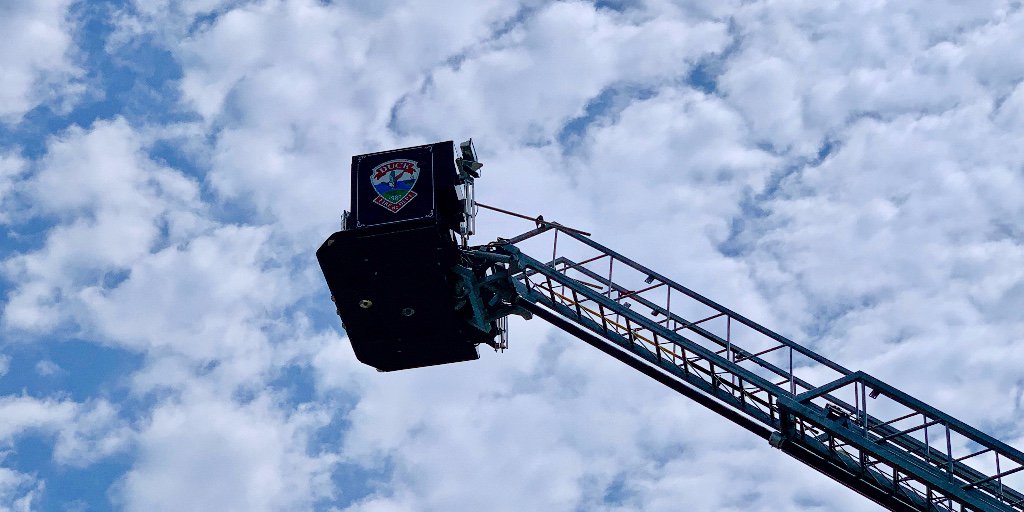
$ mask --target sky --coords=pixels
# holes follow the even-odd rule
[[[356,362],[313,254],[348,207],[350,155],[472,136],[485,167],[476,192],[480,201],[562,222],[852,369],[864,370],[1020,449],[1024,447],[1024,12],[1020,1],[609,0],[605,1],[0,0],[0,473],[0,511],[630,511],[872,511],[878,507],[785,456],[758,438],[541,321],[512,321],[510,349],[468,363],[384,374]],[[529,222],[481,213],[476,243],[525,231]]]

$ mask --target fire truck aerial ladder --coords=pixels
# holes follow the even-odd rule
[[[342,216],[342,230],[331,235],[316,254],[357,359],[384,372],[477,359],[480,343],[501,351],[507,347],[507,316],[539,317],[759,436],[778,449],[888,509],[896,511],[1024,511],[1024,457],[1024,453],[863,372],[851,370],[590,239],[590,234],[537,217],[534,230],[481,245],[469,245],[478,207],[517,214],[475,202],[472,188],[481,168],[470,140],[457,148],[451,141],[352,157],[351,211]]]

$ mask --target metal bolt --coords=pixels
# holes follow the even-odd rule
[[[402,315],[408,317],[412,316],[415,312],[413,308],[407,307],[401,310]]]
[[[359,301],[359,307],[365,309],[372,307],[373,303],[370,299],[364,299]]]

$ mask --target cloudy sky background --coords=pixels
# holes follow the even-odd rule
[[[104,0],[0,0],[0,475],[0,511],[547,510],[870,511],[878,508],[694,404],[537,320],[513,323],[511,350],[470,363],[382,375],[354,361],[313,255],[347,206],[349,157],[356,153],[473,136],[485,166],[478,199],[592,231],[595,238],[851,367],[880,377],[1018,447],[1024,446],[1024,12],[1019,1],[533,1]],[[529,229],[528,223],[483,214],[478,241]]]

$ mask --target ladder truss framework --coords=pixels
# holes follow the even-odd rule
[[[491,299],[473,307],[481,324],[514,309],[536,314],[765,438],[776,447],[891,510],[940,511],[1024,511],[1024,485],[1024,456],[1021,452],[863,372],[854,372],[804,347],[572,230],[554,223],[538,222],[538,228],[519,236],[464,250],[464,262],[485,276],[470,284]],[[545,262],[527,255],[549,253],[552,258]]]

